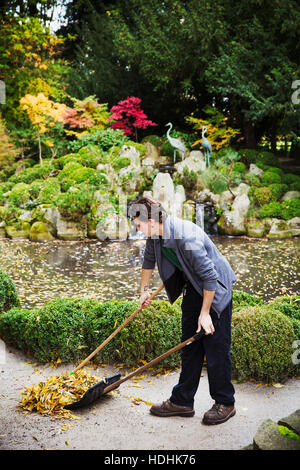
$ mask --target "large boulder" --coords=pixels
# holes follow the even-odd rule
[[[31,241],[36,241],[36,242],[53,240],[54,238],[50,232],[49,232],[45,223],[40,221],[38,221],[33,223],[30,229],[29,237]]]
[[[29,238],[30,228],[30,224],[27,222],[23,222],[22,224],[22,228],[17,228],[14,226],[5,226],[6,236],[12,239],[27,239]]]
[[[267,230],[267,229],[265,225],[262,220],[254,219],[256,220],[252,220],[247,224],[246,225],[246,231],[247,235],[251,237],[260,238],[264,236]]]
[[[127,239],[129,234],[130,228],[130,224],[128,219],[125,215],[110,214],[102,221],[97,224],[96,229],[96,235],[99,240],[103,241],[107,239],[114,240],[122,240]]]
[[[149,142],[145,142],[144,144],[146,148],[146,158],[149,158],[155,162],[153,163],[157,163],[159,160],[160,154],[159,150],[156,146]],[[144,160],[143,163],[144,165]]]
[[[87,237],[87,226],[86,222],[76,222],[67,220],[61,217],[61,215],[59,212],[57,219],[56,230],[57,228],[57,238],[65,240],[79,240],[83,239]]]
[[[249,172],[252,173],[257,176],[262,176],[264,172],[264,171],[254,164],[252,162],[250,165]]]
[[[161,203],[164,208],[167,212],[170,216],[173,212],[174,206],[174,199],[175,193],[173,181],[169,173],[165,173],[159,172],[154,179],[153,184],[152,190],[153,198],[157,201]]]
[[[250,205],[250,200],[246,194],[241,194],[234,199],[231,209],[223,212],[218,222],[218,225],[220,232],[229,235],[242,235],[246,233],[246,229],[245,218],[249,209]]]
[[[182,174],[184,169],[185,168],[186,168],[190,171],[194,171],[194,172],[198,173],[202,172],[206,170],[206,166],[203,154],[199,151],[191,151],[189,156],[182,161],[177,163],[174,165],[179,173]]]
[[[294,218],[287,221],[280,219],[273,218],[271,222],[265,222],[271,227],[267,235],[268,238],[278,239],[282,239],[300,235],[300,230],[299,217]]]
[[[288,191],[282,196],[281,201],[291,200],[295,199],[299,199],[300,197],[300,192],[298,191]]]

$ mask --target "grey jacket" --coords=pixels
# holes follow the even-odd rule
[[[184,275],[191,283],[198,293],[203,296],[203,289],[213,291],[215,291],[212,307],[219,317],[232,298],[232,283],[236,281],[236,277],[229,263],[202,229],[192,222],[169,215],[163,223],[163,245],[168,248],[173,248],[176,252],[179,261],[183,269]],[[173,303],[182,291],[183,283],[183,279],[179,280],[180,274],[178,269],[161,253],[161,249],[159,237],[153,238],[147,238],[142,269],[154,269],[156,263],[170,302]]]

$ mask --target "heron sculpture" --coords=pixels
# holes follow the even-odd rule
[[[170,123],[166,124],[166,127],[169,126],[169,128],[167,132],[167,137],[170,144],[174,149],[174,164],[176,160],[176,150],[180,153],[182,157],[182,162],[184,159],[184,155],[186,151],[186,147],[185,146],[179,139],[177,139],[170,137],[170,132],[173,126],[172,127],[172,123]]]
[[[210,163],[210,158],[212,151],[212,147],[210,142],[205,138],[204,134],[206,133],[207,129],[205,126],[202,129],[202,147],[204,152],[205,158],[205,162],[207,167],[209,167]]]

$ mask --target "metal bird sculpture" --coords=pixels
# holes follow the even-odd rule
[[[172,123],[170,123],[166,124],[166,127],[169,126],[169,128],[167,132],[167,137],[170,144],[174,149],[174,164],[176,160],[176,150],[180,153],[182,157],[182,162],[184,159],[184,155],[186,151],[186,148],[184,144],[178,139],[177,139],[170,137],[170,132],[173,126],[172,127]]]
[[[205,158],[205,162],[207,167],[209,167],[210,163],[210,158],[212,151],[212,147],[209,141],[205,138],[204,134],[206,133],[207,129],[205,126],[202,129],[202,147],[204,152]]]

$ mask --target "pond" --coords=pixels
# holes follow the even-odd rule
[[[100,301],[107,301],[114,298],[120,300],[136,300],[139,292],[140,272],[145,244],[144,239],[110,242],[104,242],[93,240],[71,242],[59,240],[41,243],[36,243],[25,240],[0,239],[0,257],[1,269],[9,275],[16,285],[21,303],[24,308],[40,307],[47,301],[60,297],[81,297],[98,299]],[[280,240],[252,239],[245,237],[230,237],[212,236],[212,240],[229,261],[238,279],[234,285],[235,289],[259,295],[268,301],[278,295],[299,293],[299,238]],[[155,270],[152,283],[154,289],[161,283],[157,270]],[[160,298],[167,298],[163,290]]]

